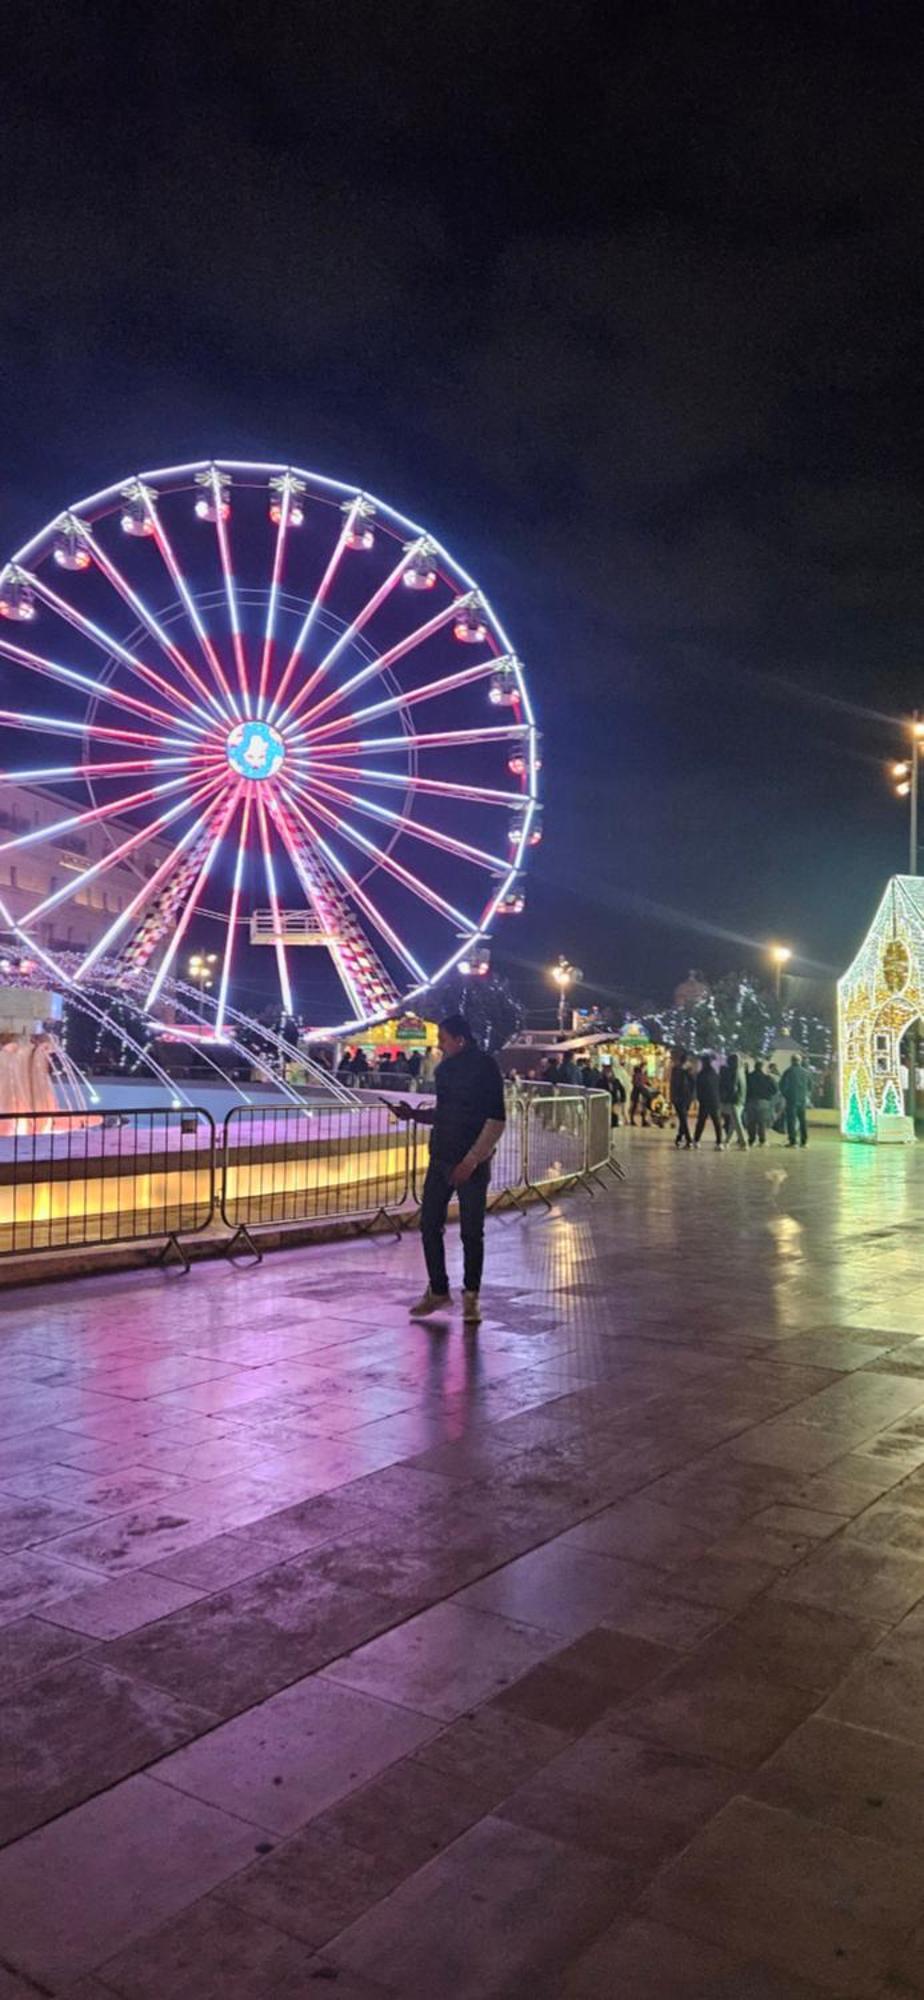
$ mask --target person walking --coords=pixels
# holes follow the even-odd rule
[[[482,1318],[479,1301],[484,1257],[484,1226],[491,1157],[504,1130],[506,1119],[503,1082],[497,1063],[477,1046],[465,1016],[454,1013],[438,1025],[438,1040],[442,1057],[435,1075],[436,1107],[412,1106],[405,1100],[392,1107],[395,1117],[431,1126],[430,1157],[422,1195],[420,1230],[429,1283],[421,1298],[410,1308],[410,1317],[424,1317],[451,1304],[445,1256],[445,1226],[448,1207],[454,1193],[458,1199],[463,1255],[463,1321],[472,1326]]]
[[[705,1055],[701,1060],[696,1083],[696,1092],[698,1105],[693,1146],[698,1149],[707,1120],[711,1123],[715,1132],[717,1149],[722,1150],[723,1140],[720,1116],[719,1080],[709,1055]]]
[[[679,1047],[675,1052],[670,1074],[670,1102],[677,1118],[678,1129],[674,1146],[691,1149],[692,1141],[688,1120],[695,1093],[695,1081],[690,1060],[685,1050]]]
[[[746,1149],[747,1144],[742,1118],[742,1109],[745,1103],[746,1079],[744,1071],[736,1052],[730,1052],[719,1071],[719,1090],[720,1106],[726,1143],[729,1143],[733,1132],[739,1149]]]
[[[788,1146],[793,1149],[797,1143],[804,1148],[807,1144],[807,1109],[810,1085],[808,1073],[799,1055],[795,1053],[780,1082],[780,1089],[784,1102]]]
[[[745,1122],[748,1146],[753,1147],[757,1142],[761,1147],[766,1144],[767,1129],[773,1103],[777,1093],[776,1081],[764,1070],[762,1060],[757,1058],[747,1078],[745,1105]]]
[[[632,1070],[629,1124],[634,1126],[636,1122],[636,1114],[640,1109],[642,1126],[647,1127],[650,1095],[647,1073],[643,1064],[639,1061]]]

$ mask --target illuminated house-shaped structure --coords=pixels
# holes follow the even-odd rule
[[[901,1050],[902,1037],[924,1016],[924,877],[896,876],[889,881],[870,929],[850,967],[838,982],[838,1046],[841,1128],[846,1138],[870,1142],[913,1142],[913,1121],[905,1115]]]

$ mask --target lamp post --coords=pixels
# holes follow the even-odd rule
[[[896,796],[909,798],[909,873],[915,877],[918,873],[918,816],[920,759],[924,741],[924,724],[916,710],[908,729],[912,740],[910,756],[894,764],[892,770]]]
[[[217,963],[217,954],[212,952],[205,954],[192,954],[188,962],[188,969],[191,980],[198,987],[200,1000],[199,1011],[200,1020],[204,1015],[204,996],[206,991],[212,987],[213,983],[212,967]]]
[[[775,969],[775,994],[778,1005],[782,997],[782,984],[784,968],[791,959],[793,954],[790,947],[779,944],[775,944],[770,947],[770,953]]]
[[[572,986],[583,979],[582,969],[571,964],[564,955],[560,955],[557,963],[550,970],[550,976],[557,986],[559,991],[558,1012],[558,1024],[560,1032],[564,1032],[568,993]]]

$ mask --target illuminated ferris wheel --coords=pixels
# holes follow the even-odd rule
[[[0,573],[0,648],[6,692],[0,714],[5,782],[50,789],[64,803],[57,822],[0,839],[0,873],[35,841],[53,838],[81,861],[18,917],[17,928],[70,985],[124,980],[155,1010],[178,976],[184,942],[217,942],[212,1031],[266,987],[267,963],[282,1013],[303,1012],[304,944],[325,948],[342,990],[327,1026],[348,1032],[408,1005],[455,966],[487,970],[493,921],[523,908],[523,866],[542,829],[538,799],[539,742],[522,666],[486,596],[435,539],[384,503],[354,488],[293,467],[219,461],[145,472],[74,504],[23,547]],[[68,905],[91,898],[111,914],[95,944],[76,955],[59,946]],[[13,755],[19,731],[36,739],[26,760]],[[106,898],[106,880],[124,891]]]

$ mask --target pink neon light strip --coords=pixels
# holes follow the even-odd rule
[[[371,720],[453,692],[490,676],[495,671],[494,662],[488,661],[394,696],[389,697],[369,707],[324,724],[316,730],[310,726],[311,718],[306,719],[306,733],[313,748],[319,742],[355,725],[362,725]]]
[[[66,901],[87,883],[108,870],[128,853],[152,838],[156,838],[164,826],[170,824],[184,812],[210,793],[215,794],[220,788],[216,781],[210,780],[207,785],[134,834],[81,874],[77,874],[65,887],[46,898],[22,917],[22,924],[27,926],[49,910]]]
[[[346,546],[347,538],[353,526],[360,503],[358,495],[344,521],[334,549],[311,605],[300,629],[278,688],[268,710],[267,720],[272,722],[278,713],[315,619],[327,596]]]
[[[181,915],[173,930],[170,942],[155,976],[145,1002],[146,1013],[154,1003],[183,940],[201,891],[208,877],[223,839],[240,799],[244,780],[234,790],[222,815]]]
[[[395,812],[359,795],[325,783],[315,775],[308,782],[309,789],[358,811],[365,815],[402,831],[408,836],[441,849],[447,849],[463,859],[495,872],[506,872],[509,863],[506,857],[498,857],[405,814]]]
[[[154,537],[167,568],[184,604],[206,659],[234,717],[239,719],[239,711],[236,700],[214,646],[207,632],[160,518],[145,494],[145,504],[154,527]]]
[[[375,737],[327,745],[323,741],[312,747],[312,757],[323,757],[326,751],[336,756],[348,753],[397,749],[406,752],[411,749],[450,747],[466,743],[470,744],[518,740],[524,740],[528,734],[528,727],[522,723],[508,726],[450,730],[389,737]]]
[[[470,919],[423,883],[390,854],[374,846],[360,831],[319,801],[315,795],[305,793],[304,787],[293,782],[292,788],[300,796],[305,796],[312,811],[325,823],[340,833],[426,903],[469,932],[476,927]]]
[[[108,655],[116,654],[135,675],[157,690],[172,706],[186,709],[208,728],[214,727],[214,718],[181,690],[174,686],[155,670],[149,667],[102,628],[86,617],[64,599],[60,597],[39,577],[24,573],[35,592],[46,604]]]
[[[281,936],[281,920],[270,846],[265,805],[262,796],[258,792],[257,803],[258,821],[270,904],[276,936],[275,946],[282,1001],[285,1012],[290,1015],[292,1011],[292,995],[285,950]]]
[[[232,957],[235,942],[249,822],[252,808],[252,793],[247,793],[244,798],[241,827],[229,913],[227,941],[222,968],[216,1016],[216,1031],[220,1034],[223,1030]]]
[[[298,702],[293,704],[289,711],[290,719],[297,707],[301,707],[340,655],[362,631],[382,604],[393,591],[411,560],[411,550],[403,553],[399,562],[325,656],[300,690]]]
[[[187,766],[189,759],[184,756],[169,758],[142,758],[104,762],[35,767],[19,771],[0,771],[0,783],[23,784],[52,779],[74,780],[130,774],[136,775],[157,770],[175,769]]]
[[[239,620],[227,527],[222,511],[223,497],[217,472],[213,470],[212,479],[216,519],[216,526],[230,622],[233,648],[241,696],[243,701],[245,715],[249,710],[250,700]]]
[[[188,784],[186,773],[182,776],[158,784],[104,805],[90,807],[48,826],[36,828],[5,841],[0,841],[0,853],[16,850],[50,839],[80,826],[97,823],[126,812],[139,805],[146,804],[156,798],[173,794]]]
[[[335,967],[350,1003],[360,1013],[364,1012],[366,1003],[362,986],[356,984],[351,967],[355,954],[339,934],[337,925],[326,912],[334,907],[333,899],[322,883],[313,880],[286,819],[285,807],[279,804],[274,818],[277,831],[290,856],[298,879],[323,929],[332,939],[330,949]]]
[[[383,670],[405,656],[446,626],[458,614],[456,601],[394,645],[332,692],[310,710],[304,720],[305,724],[314,724],[319,717],[348,697],[359,686],[380,675]],[[282,724],[289,724],[301,708],[307,696],[303,687],[282,718]]]
[[[114,690],[111,686],[77,670],[68,668],[41,655],[0,638],[0,653],[14,662],[40,674],[60,681],[66,686],[90,693],[97,699],[112,705],[126,708],[164,723],[170,728],[184,728],[190,730],[193,739],[201,735],[198,725],[189,723],[182,717],[159,708],[153,704],[122,690]]]
[[[321,850],[330,866],[379,932],[392,947],[401,960],[416,977],[425,978],[423,970],[363,888],[358,884],[345,865],[323,839],[292,795],[286,791],[285,798],[291,810],[309,837]]]
[[[67,718],[52,718],[24,712],[0,709],[0,723],[13,727],[83,738],[89,733],[85,721],[72,721]],[[153,735],[138,731],[119,729],[106,725],[94,724],[92,733],[94,740],[100,738],[110,741],[139,744],[159,749],[166,746],[189,752],[190,744],[182,739]]]
[[[111,943],[132,920],[148,899],[155,895],[176,866],[178,858],[197,837],[208,822],[214,807],[213,801],[179,839],[163,862],[159,864],[153,876],[143,883],[126,907],[88,953],[77,970],[75,977],[79,980],[90,967],[108,950]],[[204,788],[190,799],[190,805],[201,803],[212,788]]]
[[[404,791],[409,789],[430,795],[509,808],[522,805],[522,791],[508,792],[448,781],[421,778],[415,774],[406,774],[365,769],[360,766],[336,765],[325,761],[323,766],[325,777],[336,777],[356,779],[368,785],[376,785]],[[405,741],[415,742],[414,737]]]
[[[117,566],[96,540],[91,531],[86,529],[83,538],[91,550],[97,565],[120,597],[135,611],[147,630],[181,674],[205,701],[218,709],[220,716],[224,713],[213,691],[203,680],[146,606],[143,600],[122,575]]]
[[[277,531],[270,590],[267,608],[265,629],[259,676],[256,715],[262,719],[268,683],[274,640],[275,619],[284,558],[286,535],[288,527],[291,502],[288,482],[282,489],[279,521]]]

